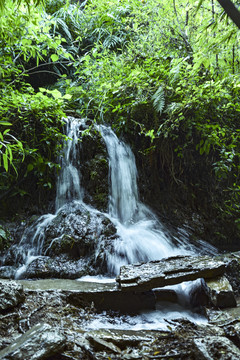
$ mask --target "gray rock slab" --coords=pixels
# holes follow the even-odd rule
[[[66,345],[66,338],[60,333],[58,329],[53,328],[47,324],[38,324],[21,336],[16,339],[11,345],[1,351],[0,352],[0,360],[40,360],[45,359],[50,356],[60,353],[63,351]]]
[[[116,346],[122,350],[130,346],[137,346],[141,342],[147,343],[148,342],[154,341],[155,338],[167,338],[171,331],[152,330],[131,330],[123,329],[125,330],[115,329],[99,329],[97,330],[90,330],[87,335],[87,337],[98,338],[102,339],[106,342],[113,342]]]
[[[225,337],[211,336],[211,337],[207,336],[203,338],[195,338],[193,341],[193,345],[195,349],[196,358],[199,360],[211,360],[215,359],[224,360],[228,359],[229,360],[240,360],[240,352],[239,348],[234,345],[229,339]]]
[[[100,311],[103,310],[114,310],[124,312],[126,313],[135,312],[145,309],[155,309],[155,298],[153,292],[134,292],[134,291],[126,293],[122,292],[117,283],[113,279],[113,283],[102,283],[82,281],[58,279],[47,280],[38,280],[34,281],[20,280],[19,282],[24,288],[26,292],[43,291],[59,291],[66,299],[72,305],[80,307],[91,306],[93,304],[95,309]]]
[[[0,312],[3,311],[10,309],[16,306],[20,303],[24,301],[25,297],[23,289],[23,286],[14,281],[4,280],[0,280]]]
[[[178,256],[145,263],[122,266],[120,272],[118,279],[120,286],[123,291],[135,290],[136,291],[146,291],[154,288],[177,284],[186,281],[197,280],[195,279],[202,278],[207,279],[216,277],[222,275],[225,269],[225,263],[208,256],[195,257],[191,256]]]
[[[221,276],[207,281],[207,285],[209,290],[209,296],[211,301],[214,306],[220,308],[235,307],[237,304],[232,287],[228,280],[225,276]]]
[[[95,351],[103,351],[101,350],[109,351],[113,353],[119,354],[121,353],[121,349],[112,343],[112,341],[106,341],[98,337],[90,335],[88,335],[87,338],[90,343],[93,347]]]

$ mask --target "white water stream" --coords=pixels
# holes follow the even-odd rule
[[[106,253],[109,274],[117,275],[122,265],[126,264],[159,259],[165,257],[177,255],[194,254],[194,252],[186,242],[178,240],[178,246],[173,245],[170,237],[154,213],[139,200],[137,181],[137,171],[134,156],[129,146],[119,140],[110,128],[102,125],[98,127],[106,144],[109,157],[109,210],[107,215],[115,225],[120,239],[114,240],[112,252]],[[61,207],[74,200],[83,204],[83,198],[84,190],[81,186],[81,176],[79,170],[81,160],[77,150],[79,145],[80,127],[84,123],[79,119],[69,118],[66,123],[68,141],[66,141],[63,156],[61,160],[61,170],[57,181],[56,204],[56,214],[48,214],[41,217],[33,226],[26,230],[20,243],[19,250],[22,254],[23,264],[17,271],[15,277],[20,279],[30,262],[37,257],[43,255],[44,232],[47,226],[56,216]],[[153,324],[152,328],[158,328],[166,315],[165,309],[159,309],[158,313],[148,312],[149,321]],[[136,323],[136,327],[146,327],[145,315],[141,314],[138,318],[130,320]],[[187,312],[186,315],[192,319],[196,316]],[[168,316],[177,315],[172,310]],[[102,317],[99,321],[109,322]],[[180,314],[178,306],[174,311]],[[96,327],[97,323],[90,325]]]
[[[108,268],[111,273],[118,274],[121,266],[126,264],[154,260],[158,260],[162,258],[177,255],[186,255],[194,254],[193,250],[187,249],[187,244],[182,241],[178,247],[173,245],[170,239],[166,234],[166,231],[153,212],[139,200],[137,181],[137,170],[134,156],[129,146],[119,140],[112,130],[108,127],[101,125],[99,128],[106,145],[109,157],[109,184],[110,188],[109,201],[109,216],[116,226],[119,235],[122,241],[115,241],[114,246],[114,251],[108,255]]]

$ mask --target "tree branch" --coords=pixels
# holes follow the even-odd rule
[[[232,2],[231,0],[217,0],[221,6],[222,6],[226,13],[237,26],[240,30],[240,13],[239,11]]]

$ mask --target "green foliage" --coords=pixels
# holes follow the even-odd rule
[[[32,11],[30,15],[27,9],[22,8],[21,11],[17,11],[13,3],[9,2],[8,6],[0,20],[0,61],[2,65],[0,71],[0,166],[1,170],[0,181],[0,191],[9,196],[9,189],[13,188],[13,193],[25,194],[17,184],[27,180],[29,176],[34,176],[38,185],[52,188],[55,181],[54,176],[57,166],[56,161],[62,138],[62,119],[65,115],[63,109],[70,96],[61,94],[58,90],[40,89],[36,93],[27,82],[29,73],[37,72],[41,73],[41,62],[55,63],[61,58],[68,59],[68,55],[62,44],[65,40],[58,36],[50,36],[49,32],[54,22],[37,11]]]
[[[239,192],[239,170],[240,156],[238,120],[239,116],[239,33],[234,25],[228,21],[220,6],[216,4],[206,3],[197,10],[197,3],[184,2],[173,6],[167,2],[156,3],[152,0],[140,2],[135,0],[118,2],[112,0],[110,8],[108,2],[93,1],[85,7],[81,20],[85,30],[81,32],[79,44],[79,55],[74,64],[75,74],[64,82],[60,81],[59,86],[72,96],[70,107],[82,116],[109,123],[120,132],[145,135],[150,141],[142,152],[148,154],[147,148],[157,152],[163,151],[164,163],[170,174],[170,181],[186,184],[196,181],[201,183],[206,193],[210,192],[216,196],[216,207],[221,210],[224,216],[237,216],[239,209],[235,206]],[[121,32],[122,41],[111,44],[110,40]],[[219,192],[224,192],[220,201],[218,197]],[[212,177],[206,186],[206,177]]]
[[[165,103],[165,97],[164,90],[162,86],[160,86],[157,91],[156,91],[152,97],[153,101],[153,105],[157,112],[159,112],[161,116]]]
[[[222,213],[222,218],[233,218],[239,228],[239,194],[240,149],[239,126],[240,98],[239,73],[240,69],[239,48],[239,33],[235,25],[229,21],[218,2],[192,2],[185,0],[181,2],[125,0],[98,1],[94,0],[82,4],[66,1],[47,0],[43,8],[34,9],[29,17],[28,9],[16,13],[14,4],[9,2],[9,6],[0,20],[0,89],[1,93],[0,104],[0,153],[2,172],[0,183],[5,190],[16,181],[16,176],[23,178],[33,174],[39,184],[52,188],[54,171],[57,167],[56,160],[62,136],[61,132],[62,118],[67,111],[76,113],[83,117],[91,118],[98,122],[107,122],[120,133],[142,140],[138,150],[150,158],[153,154],[160,159],[169,183],[175,183],[183,188],[194,187],[194,198],[198,198],[198,190],[213,199],[213,206]],[[53,76],[54,88],[37,83],[33,88],[27,84],[35,74],[47,77]]]
[[[9,231],[2,226],[0,224],[0,253],[3,249],[4,250],[9,247],[13,239],[12,239],[10,234]]]

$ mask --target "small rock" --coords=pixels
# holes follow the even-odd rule
[[[18,284],[14,281],[8,281],[0,280],[0,312],[3,311],[10,309],[16,306],[20,303],[24,301],[25,297],[24,293],[23,288],[20,284]]]
[[[93,346],[95,351],[103,351],[103,350],[112,352],[118,354],[122,353],[121,352],[121,349],[119,348],[111,342],[103,340],[103,339],[93,336],[88,336],[87,338],[92,346]]]
[[[230,340],[225,337],[212,336],[210,337],[207,336],[203,338],[195,338],[193,341],[193,345],[195,349],[196,358],[199,360],[211,360],[215,359],[224,360],[228,359],[229,360],[240,360],[240,351]]]
[[[0,352],[0,360],[38,360],[45,359],[50,356],[61,353],[64,349],[66,345],[66,338],[60,334],[59,330],[53,328],[47,324],[38,324],[21,336],[16,339],[11,345],[1,351]]]
[[[207,281],[207,285],[209,289],[209,293],[210,299],[213,305],[220,308],[233,307],[237,305],[233,290],[228,280],[225,276],[221,276]]]

